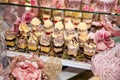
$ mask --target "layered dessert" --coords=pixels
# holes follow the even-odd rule
[[[75,36],[75,28],[74,24],[70,21],[66,23],[65,26],[65,32],[64,37],[66,41],[68,41],[72,40]]]
[[[46,34],[51,34],[53,31],[53,24],[51,20],[48,20],[44,21],[44,27]]]
[[[64,23],[68,23],[67,22],[72,20],[72,11],[65,11],[64,14]]]
[[[57,38],[55,37],[59,36],[63,35],[64,31],[64,26],[62,22],[57,22],[55,25],[54,30],[52,36],[53,38]]]
[[[75,28],[77,28],[79,23],[81,22],[82,13],[80,12],[73,12],[72,15],[72,21],[75,26]]]
[[[63,53],[64,40],[64,38],[62,34],[61,36],[57,36],[57,37],[53,39],[53,47],[54,45],[53,49],[55,53]]]
[[[80,10],[78,9],[80,9],[81,1],[82,0],[65,0],[65,5],[66,9]]]
[[[92,59],[90,58],[95,55],[96,49],[96,45],[92,39],[89,39],[88,42],[85,43],[84,48],[84,54],[88,59]]]
[[[62,20],[63,16],[63,11],[57,10],[53,10],[52,14],[54,22],[54,23],[58,23],[57,22]]]
[[[29,51],[36,51],[38,48],[38,40],[34,33],[30,33],[30,36],[28,40],[28,47]]]
[[[80,24],[79,22],[78,29],[78,34],[81,36],[87,35],[88,31],[88,26],[85,22],[81,22]]]
[[[28,33],[30,30],[29,26],[25,23],[23,22],[21,22],[19,26],[19,28],[20,34],[18,38],[17,43],[18,50],[22,52],[26,51],[27,45],[27,41]]]
[[[16,35],[12,30],[8,29],[5,31],[5,42],[7,47],[12,50],[12,49],[15,50],[16,40]]]
[[[96,5],[98,9],[98,11],[99,11],[102,12],[100,11],[105,12],[110,12],[115,6],[115,1],[117,0],[97,0],[96,3],[98,5]]]
[[[32,27],[32,31],[34,31],[40,27],[41,21],[37,18],[36,17],[32,19],[31,23]]]
[[[37,28],[34,32],[33,30],[33,32],[37,38],[41,37],[42,34],[43,36],[44,32],[44,28],[42,27]]]
[[[79,36],[80,46],[82,48],[83,48],[85,44],[88,40],[89,38],[87,34],[83,36]]]
[[[52,7],[53,5],[53,1],[55,0],[39,0],[39,5],[42,7]],[[55,6],[55,5],[54,4],[54,6]]]
[[[93,14],[94,13],[82,13],[83,22],[88,23],[86,24],[90,24],[92,22]]]
[[[78,35],[80,43],[80,47],[84,47],[84,45],[89,38],[88,35],[88,26],[85,22],[81,22],[78,26],[78,33],[79,37]]]
[[[47,20],[51,18],[51,10],[49,9],[42,9],[42,13],[43,21]]]
[[[21,36],[26,37],[28,36],[28,33],[30,30],[29,26],[24,22],[21,22],[19,26],[19,29]]]
[[[17,47],[20,52],[25,52],[27,47],[27,39],[24,37],[19,37],[17,41]]]
[[[72,40],[68,42],[67,46],[68,50],[68,55],[71,55],[75,57],[78,55],[79,45],[79,43],[77,39],[75,38],[72,39]]]
[[[46,53],[48,53],[50,51],[51,47],[51,35],[48,35],[44,33],[40,38],[39,42],[40,40],[40,51]]]

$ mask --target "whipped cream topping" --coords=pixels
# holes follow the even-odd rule
[[[30,36],[28,40],[28,43],[35,43],[35,45],[37,41],[38,41],[36,36],[32,33],[30,33]]]
[[[74,29],[75,27],[71,21],[68,21],[65,25],[65,29],[70,30],[70,29]]]
[[[40,38],[40,44],[47,46],[50,45],[51,39],[50,35],[46,35],[45,32]]]
[[[53,42],[55,46],[62,46],[64,43],[64,38],[61,34],[61,36],[59,36],[55,38],[54,38]]]
[[[79,23],[78,28],[80,30],[87,30],[88,29],[88,25],[84,22],[80,22],[82,23]]]
[[[23,32],[21,31],[23,31],[27,33],[28,31],[29,33],[30,28],[29,27],[26,23],[22,22],[21,22],[19,26],[19,31]]]
[[[60,30],[64,29],[64,26],[62,22],[60,22],[62,21],[58,22],[55,24],[55,28],[58,28],[56,29]]]
[[[31,24],[34,25],[40,25],[41,21],[36,17],[32,19]]]
[[[53,25],[52,21],[48,19],[49,20],[45,20],[44,23],[44,27],[48,28],[52,26]]]
[[[77,50],[79,47],[79,42],[75,39],[71,40],[68,44],[68,48],[72,49],[76,48]]]

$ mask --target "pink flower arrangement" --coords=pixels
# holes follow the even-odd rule
[[[16,65],[16,68],[13,69],[12,74],[14,77],[15,78],[17,79],[15,80],[41,80],[41,71],[42,70],[38,69],[38,64],[35,62],[31,62],[28,60],[23,61],[25,62],[21,62]]]
[[[115,43],[111,38],[110,39],[111,34],[108,30],[107,32],[103,27],[101,30],[98,30],[94,33],[90,33],[89,36],[90,38],[94,39],[95,44],[96,42],[97,52],[106,50],[107,49],[114,47]]]
[[[35,14],[29,11],[27,12],[26,12],[23,14],[21,19],[23,19],[21,20],[27,23],[30,23],[31,21],[35,16]]]

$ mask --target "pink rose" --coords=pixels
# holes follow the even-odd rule
[[[18,63],[16,67],[13,69],[12,74],[14,77],[15,78],[17,79],[15,80],[41,80],[41,69],[38,69],[38,64],[35,62],[31,62],[28,60],[26,60],[23,62]]]

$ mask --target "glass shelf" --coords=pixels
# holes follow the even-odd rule
[[[109,15],[120,16],[120,14],[116,13],[112,13],[98,12],[93,12],[80,10],[77,10],[65,9],[52,8],[44,7],[37,6],[25,5],[18,4],[8,3],[1,3],[0,1],[0,5],[5,5],[14,6],[27,7],[38,8],[45,9],[58,10],[66,11],[79,12],[91,13],[96,14],[102,14],[106,15],[104,14]]]

